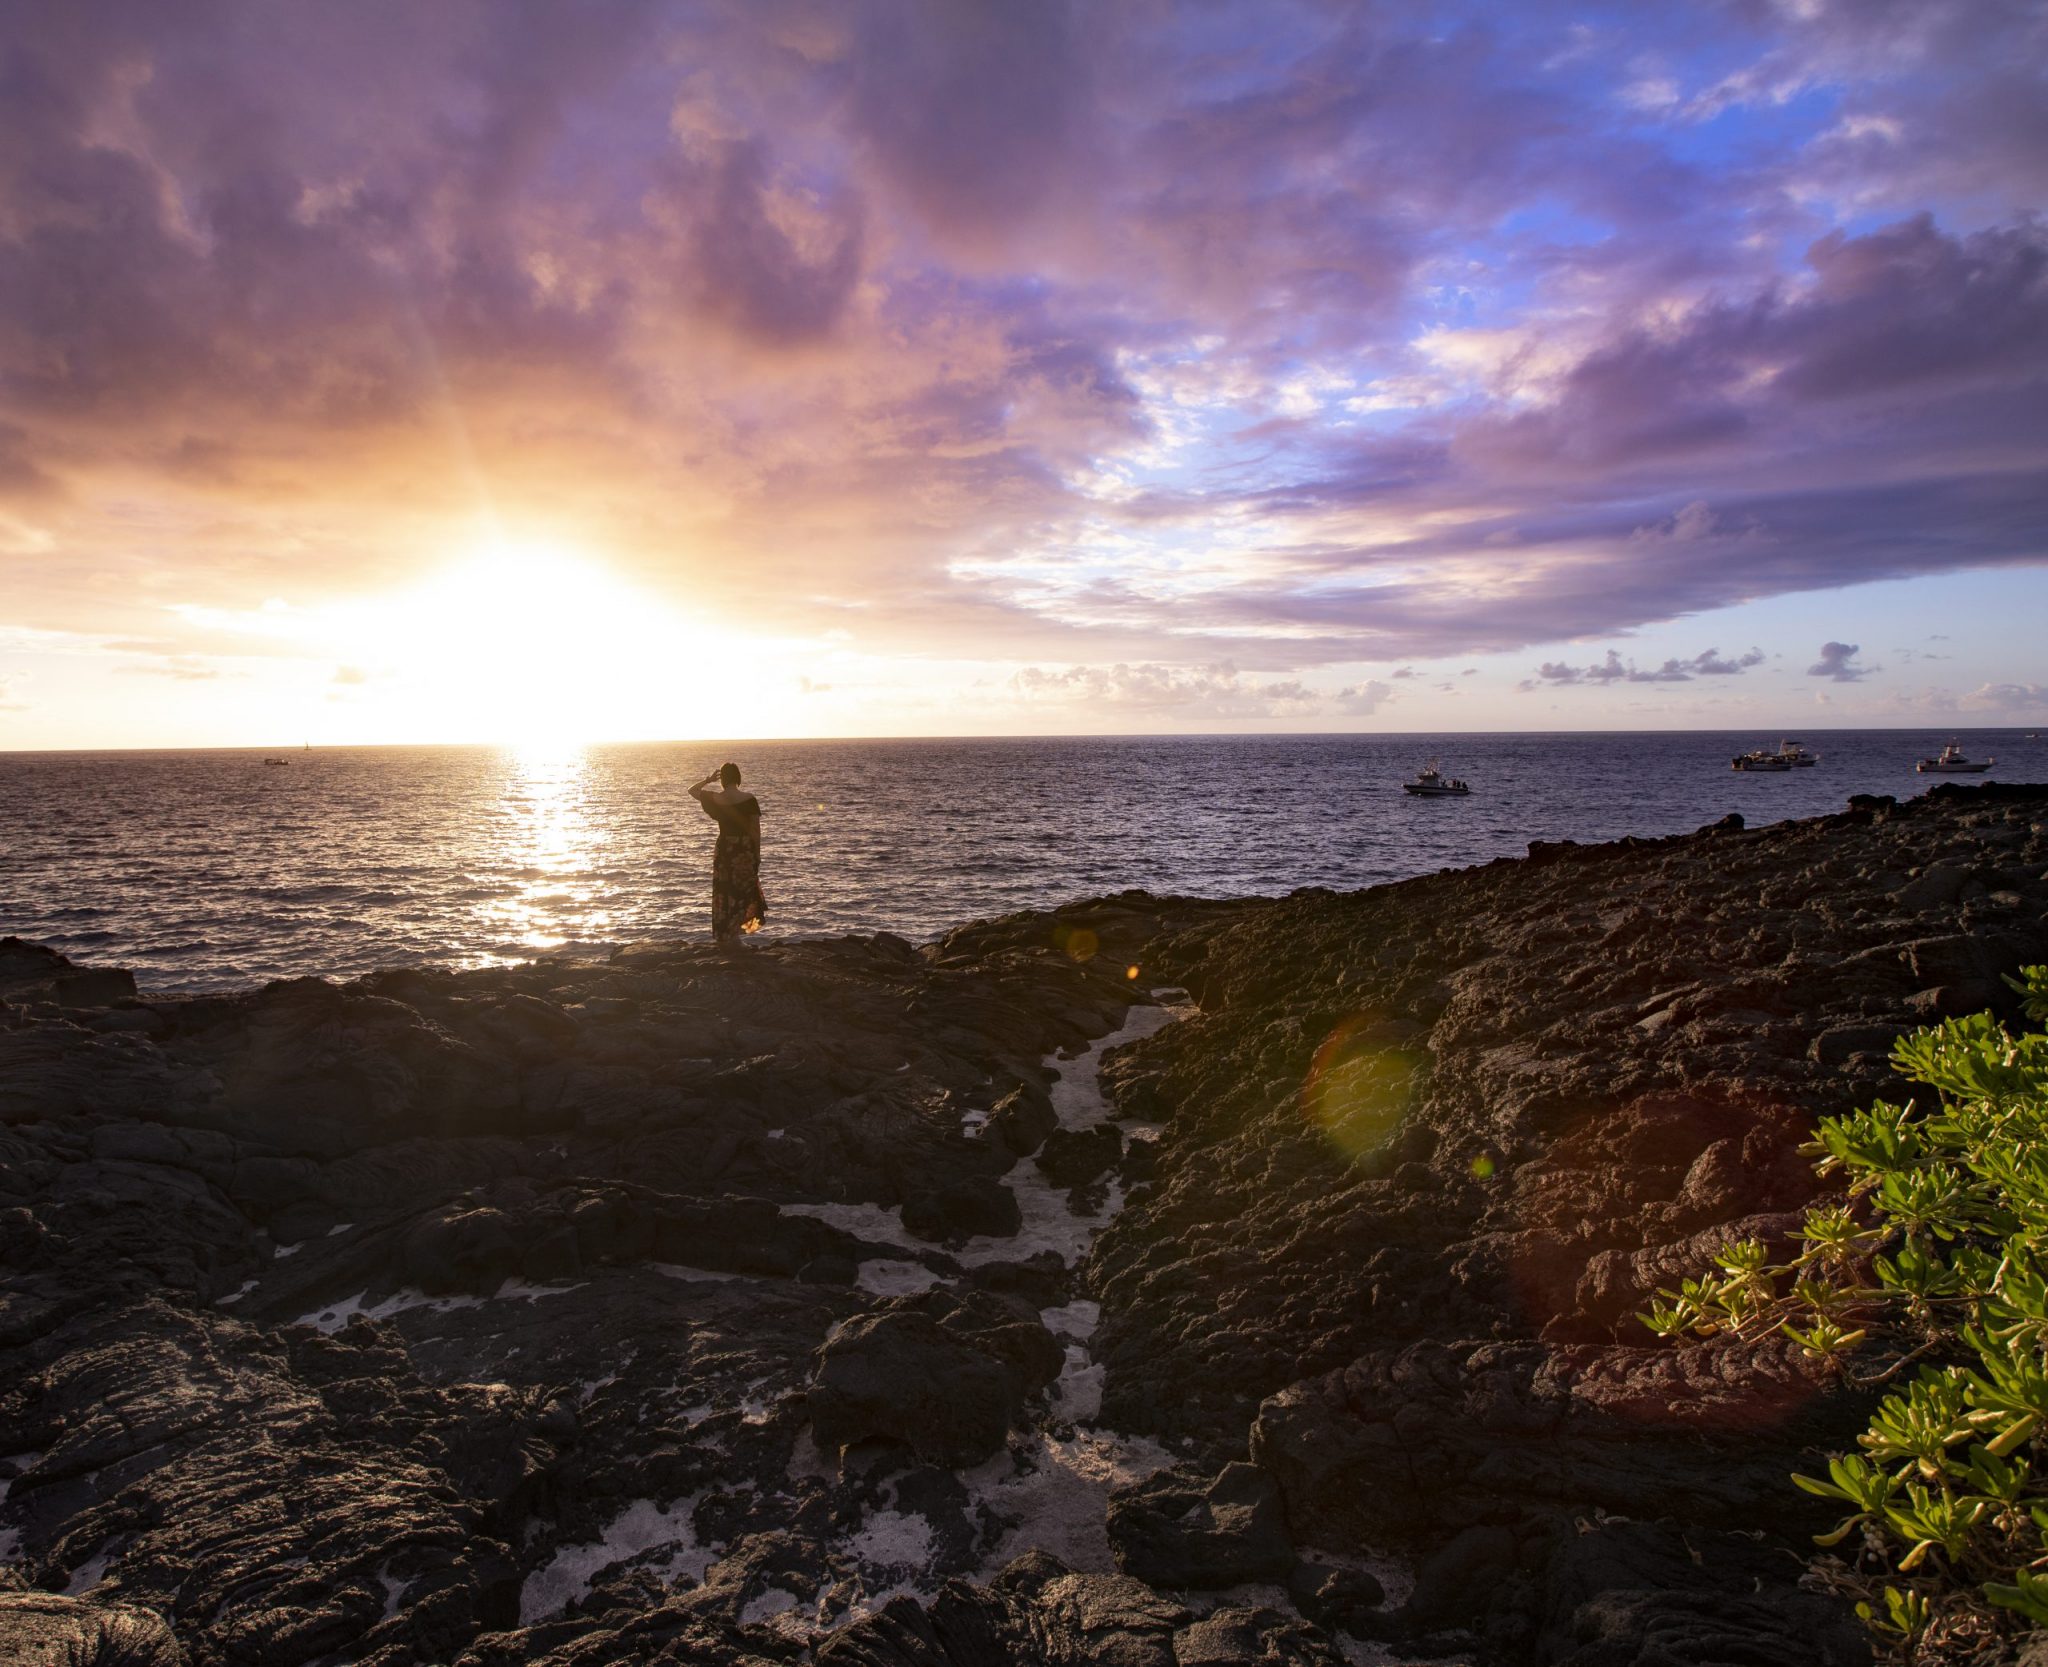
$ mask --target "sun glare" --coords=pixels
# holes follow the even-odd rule
[[[496,541],[407,591],[367,606],[353,623],[361,657],[384,667],[404,691],[410,716],[422,734],[496,740],[531,751],[557,750],[602,737],[735,733],[745,696],[746,660],[723,635],[688,620],[660,598],[624,580],[596,561],[537,544]]]
[[[483,939],[490,947],[476,957],[480,964],[516,959],[560,947],[572,933],[601,937],[612,923],[605,889],[594,875],[605,839],[605,820],[593,811],[590,756],[580,747],[535,743],[521,745],[502,760],[503,783],[492,829],[507,885],[475,905]]]

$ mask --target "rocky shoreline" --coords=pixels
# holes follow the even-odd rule
[[[146,1666],[810,1662],[858,1667],[1266,1662],[1856,1663],[1869,1652],[1846,1606],[1801,1578],[1810,1517],[1784,1479],[1806,1450],[1846,1442],[1871,1394],[1769,1344],[1656,1347],[1632,1313],[1732,1232],[1783,1237],[1816,1186],[1798,1148],[1816,1114],[1885,1090],[1890,1040],[1927,1018],[2004,1004],[2000,974],[2048,958],[2048,789],[1983,785],[1766,828],[1571,847],[1361,892],[1222,903],[1128,895],[961,928],[923,949],[886,936],[746,946],[634,945],[600,961],[283,982],[237,996],[162,996],[17,939],[0,940],[0,1658]]]

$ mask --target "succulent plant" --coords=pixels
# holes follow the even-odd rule
[[[1864,1597],[1856,1608],[1882,1642],[1907,1661],[1963,1616],[2005,1615],[2005,1628],[2048,1626],[2048,1029],[2048,967],[2030,967],[2012,981],[2034,1028],[2015,1034],[1987,1013],[1950,1020],[1899,1039],[1892,1058],[1901,1075],[1930,1094],[1821,1120],[1807,1150],[1821,1175],[1841,1178],[1846,1194],[1808,1209],[1791,1260],[1774,1264],[1760,1239],[1731,1240],[1714,1255],[1715,1267],[1659,1292],[1641,1322],[1672,1342],[1731,1334],[1753,1342],[1778,1333],[1833,1371],[1850,1373],[1850,1355],[1881,1341],[1896,1360],[1866,1382],[1890,1381],[1910,1363],[1922,1362],[1911,1379],[1885,1395],[1857,1440],[1862,1453],[1830,1456],[1825,1477],[1793,1476],[1804,1492],[1845,1503],[1851,1511],[1815,1543],[1854,1556],[1847,1583]]]

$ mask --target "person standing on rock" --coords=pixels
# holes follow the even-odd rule
[[[719,827],[713,863],[712,920],[714,939],[722,943],[759,930],[766,920],[767,904],[759,882],[760,838],[760,806],[754,795],[740,792],[741,771],[729,761],[688,790]]]

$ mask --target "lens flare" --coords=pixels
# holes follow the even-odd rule
[[[1356,1163],[1381,1153],[1399,1133],[1413,1097],[1417,1075],[1425,1056],[1421,1050],[1401,1046],[1390,1037],[1405,1027],[1391,1025],[1379,1014],[1362,1013],[1340,1024],[1318,1049],[1301,1097],[1306,1114],[1330,1142]]]
[[[1084,927],[1071,927],[1062,926],[1054,928],[1053,941],[1056,948],[1076,962],[1086,962],[1092,959],[1099,950],[1099,940],[1096,933]]]

